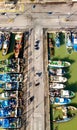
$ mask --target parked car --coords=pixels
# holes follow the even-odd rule
[[[36,43],[34,46],[34,47],[37,51],[39,48],[39,44],[40,40],[38,40],[34,43]]]

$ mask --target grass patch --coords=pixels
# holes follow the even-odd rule
[[[58,48],[55,47],[55,56],[53,57],[54,61],[56,58],[56,60],[60,60],[69,61],[71,64],[70,68],[68,70],[68,74],[67,72],[66,76],[68,79],[67,85],[66,89],[74,91],[76,95],[72,100],[72,101],[71,105],[75,105],[73,106],[77,107],[77,52],[72,52],[72,54],[68,54],[67,49],[66,51],[66,46],[64,45],[62,45]],[[76,130],[77,128],[77,116],[75,116],[71,121],[63,123],[59,123],[58,125],[58,123],[54,123],[54,129],[57,128],[57,130],[74,130],[72,129]]]

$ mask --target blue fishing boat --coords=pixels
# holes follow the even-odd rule
[[[55,40],[56,47],[60,47],[60,41],[58,35]]]
[[[15,81],[19,82],[22,82],[23,78],[23,75],[18,73],[7,73],[5,74],[0,74],[0,81],[5,82],[17,82]]]
[[[50,100],[52,104],[59,105],[63,105],[70,104],[71,103],[71,99],[66,98],[62,98],[56,97],[55,98],[51,97]]]
[[[18,93],[20,92],[16,91],[5,91],[1,93],[0,94],[0,99],[5,99],[16,98],[14,99],[18,98]]]
[[[1,31],[0,33],[0,49],[2,49],[3,44],[5,37],[4,39],[4,35]]]
[[[15,117],[20,117],[22,113],[22,109],[18,107],[19,108],[14,108],[8,107],[10,108],[0,108],[0,118]]]
[[[22,83],[20,82],[1,82],[0,85],[0,89],[7,90],[13,90],[14,91],[23,89],[22,88]],[[9,92],[5,92],[7,93],[2,95],[4,95],[9,95],[10,96],[11,94],[10,92],[10,95],[9,94]]]
[[[6,99],[8,100],[1,99],[0,102],[0,108],[1,108],[14,107],[12,108],[18,107],[18,100],[16,99],[11,98],[13,99]]]
[[[13,128],[11,129],[17,128],[21,128],[21,118],[7,118],[5,119],[0,119],[0,128],[5,128],[3,129],[9,128]]]

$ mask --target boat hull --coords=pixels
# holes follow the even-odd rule
[[[51,76],[49,77],[50,81],[49,79],[50,82],[59,83],[65,83],[67,80],[67,78],[60,76]]]
[[[64,84],[55,83],[51,83],[50,85],[50,89],[62,89],[66,87]]]
[[[20,73],[7,73],[5,74],[0,74],[0,82],[22,82],[23,80],[23,75]]]
[[[22,114],[22,109],[20,108],[3,108],[5,109],[0,109],[0,118],[4,118],[13,117],[11,118],[16,117],[20,117]]]
[[[70,63],[66,61],[50,61],[49,59],[49,64],[47,65],[51,68],[53,67],[56,68],[65,68],[70,66]]]
[[[63,105],[70,104],[71,103],[71,99],[63,98],[56,97],[55,99],[50,98],[51,103],[55,105]]]
[[[51,97],[55,97],[66,98],[71,98],[75,97],[75,93],[73,91],[65,90],[58,90],[52,89],[54,90],[51,90],[49,94]]]
[[[9,90],[7,91],[11,90],[14,91],[23,89],[22,88],[22,83],[20,82],[1,82],[0,85],[0,89],[5,90]]]
[[[54,107],[53,110],[53,119],[54,117],[53,121],[57,123],[61,123],[69,121],[74,118],[77,112],[77,108],[73,106],[57,106],[59,107]]]
[[[10,128],[21,128],[21,118],[8,118],[4,119],[0,119],[0,128],[5,128],[3,129]]]

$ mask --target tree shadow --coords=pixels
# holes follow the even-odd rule
[[[15,54],[11,54],[8,58],[9,59],[15,58],[14,55]]]
[[[70,62],[70,64],[72,64],[76,61],[72,59],[71,59],[68,57],[62,58],[56,57],[52,59],[54,60],[58,60]],[[67,66],[66,70],[68,68]]]
[[[76,107],[77,109],[77,103],[71,103],[67,106],[71,106],[69,105]]]
[[[65,72],[64,76],[68,79],[67,80],[71,78],[71,75],[69,71],[68,70],[64,70]]]
[[[74,92],[77,92],[77,82],[73,83],[70,84],[68,82],[67,85],[65,89],[67,89]]]
[[[60,44],[61,45],[65,44],[65,33],[61,32],[59,32],[59,36]]]
[[[50,130],[54,130],[53,117],[53,105],[50,105]]]
[[[8,53],[9,53],[13,52],[15,43],[15,34],[11,33],[10,40],[10,45]]]

